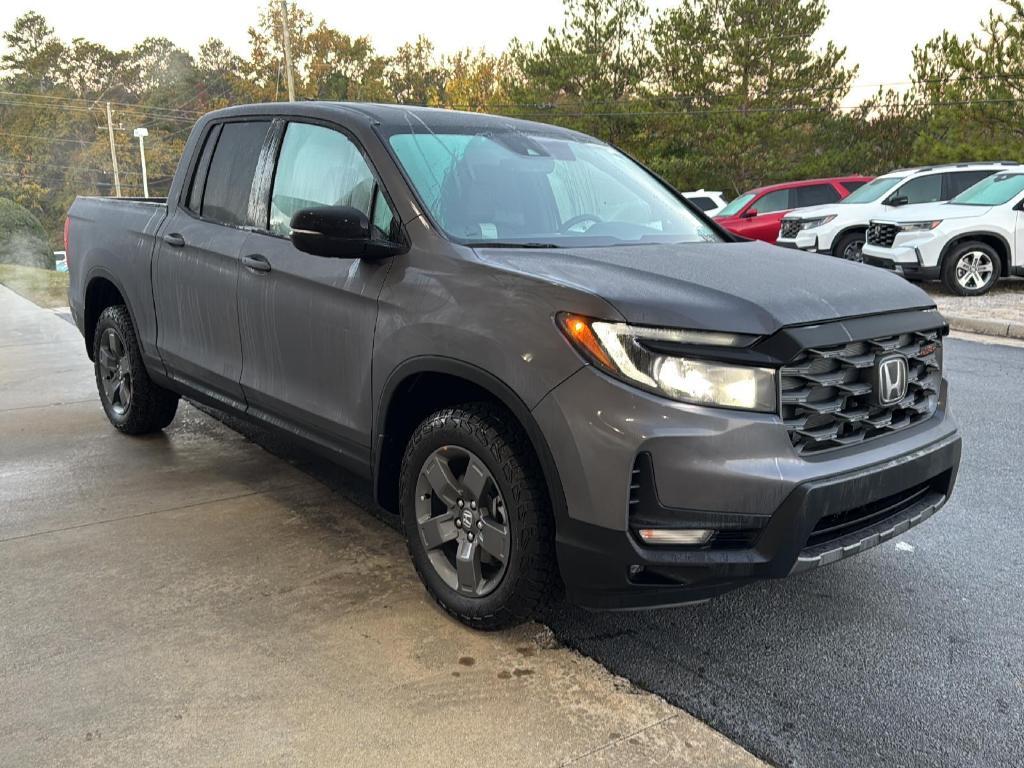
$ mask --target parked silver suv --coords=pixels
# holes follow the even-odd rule
[[[953,488],[961,447],[941,371],[945,324],[924,292],[887,272],[758,243],[738,242],[646,169],[599,140],[560,128],[501,117],[384,105],[303,103],[235,107],[205,115],[192,131],[166,200],[76,199],[69,214],[70,304],[95,367],[100,399],[114,427],[136,435],[167,427],[182,395],[286,432],[370,478],[380,504],[401,516],[413,562],[431,594],[448,611],[474,627],[495,628],[524,619],[564,587],[570,598],[592,607],[638,607],[699,601],[759,578],[779,577],[851,556],[918,524],[943,505]]]

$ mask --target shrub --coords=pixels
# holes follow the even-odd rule
[[[7,263],[53,270],[55,267],[53,253],[49,248],[43,227],[37,218],[25,208],[9,199],[0,198],[0,263]]]

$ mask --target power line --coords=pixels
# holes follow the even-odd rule
[[[76,103],[42,103],[38,101],[25,100],[21,101],[14,101],[7,99],[0,99],[0,104],[19,107],[31,107],[39,109],[51,107],[59,110],[90,114],[95,114],[95,108],[82,106]],[[160,114],[151,112],[148,108],[142,105],[126,105],[119,110],[123,112],[137,112],[143,114],[141,120],[145,120],[147,115],[153,117],[155,121],[171,121],[193,123],[198,115],[203,113],[194,113],[193,117],[178,116],[170,114]]]
[[[46,136],[42,135],[0,132],[0,136],[5,136],[17,138],[25,138],[34,139],[42,141],[71,143],[89,146],[95,142],[85,140]]]
[[[597,112],[589,111],[564,112],[561,105],[551,104],[535,106],[510,104],[486,104],[486,109],[506,109],[534,115],[548,115],[554,117],[635,117],[658,116],[708,116],[738,114],[742,115],[804,113],[810,114],[855,111],[863,109],[866,105],[842,106],[817,106],[759,107],[716,108],[700,109],[629,110],[630,105],[643,105],[641,101],[632,100],[620,102],[604,102],[608,104],[619,104],[625,108],[618,111]],[[1003,104],[1008,105],[1024,103],[1024,98],[1008,98],[1004,99],[974,99],[921,103],[912,106],[920,109]],[[478,105],[464,104],[445,105],[451,109],[470,108]],[[587,102],[575,102],[564,106],[577,109],[587,106]],[[654,98],[655,103],[661,99]]]
[[[10,165],[20,166],[25,165],[39,167],[45,167],[74,170],[86,172],[93,172],[107,174],[111,174],[110,170],[73,165],[50,163],[41,161],[27,160],[14,160],[0,159],[0,163]],[[122,174],[141,175],[141,172],[131,171],[121,171]]]
[[[0,96],[42,99],[78,104],[88,104],[90,108],[97,107],[96,102],[88,98],[38,93],[29,93],[13,91],[0,90]],[[203,113],[192,110],[186,110],[155,105],[149,106],[138,104],[111,101],[110,105],[125,108],[144,108],[151,112],[158,111],[172,112],[181,115],[197,116]]]

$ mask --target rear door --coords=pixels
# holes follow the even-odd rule
[[[364,461],[369,455],[371,424],[371,358],[378,297],[392,259],[326,258],[302,252],[291,245],[289,219],[299,209],[327,205],[351,205],[368,215],[381,239],[388,239],[397,223],[373,171],[353,137],[334,127],[308,122],[290,122],[276,127],[280,145],[275,165],[272,154],[264,172],[269,186],[258,228],[245,241],[237,302],[241,328],[243,366],[241,382],[251,412],[285,420],[307,435]]]
[[[158,325],[157,347],[170,375],[210,395],[233,401],[242,401],[240,379],[242,360],[236,300],[240,249],[248,236],[250,201],[256,167],[270,126],[270,120],[249,120],[212,125],[180,201],[169,201],[169,214],[161,233],[153,277],[154,301]]]

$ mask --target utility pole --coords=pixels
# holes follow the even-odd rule
[[[134,130],[133,135],[139,139],[139,143],[141,160],[142,179],[143,185],[144,197],[149,198],[146,161],[144,147],[144,139],[148,134],[148,129],[144,127],[139,127]]]
[[[118,166],[115,146],[110,103],[106,102],[106,111],[107,125],[112,165],[114,178],[115,194],[117,197],[121,197],[121,191]]]
[[[283,35],[283,40],[289,102],[295,102],[295,95],[294,82],[291,61],[291,52],[287,0],[281,0]]]

